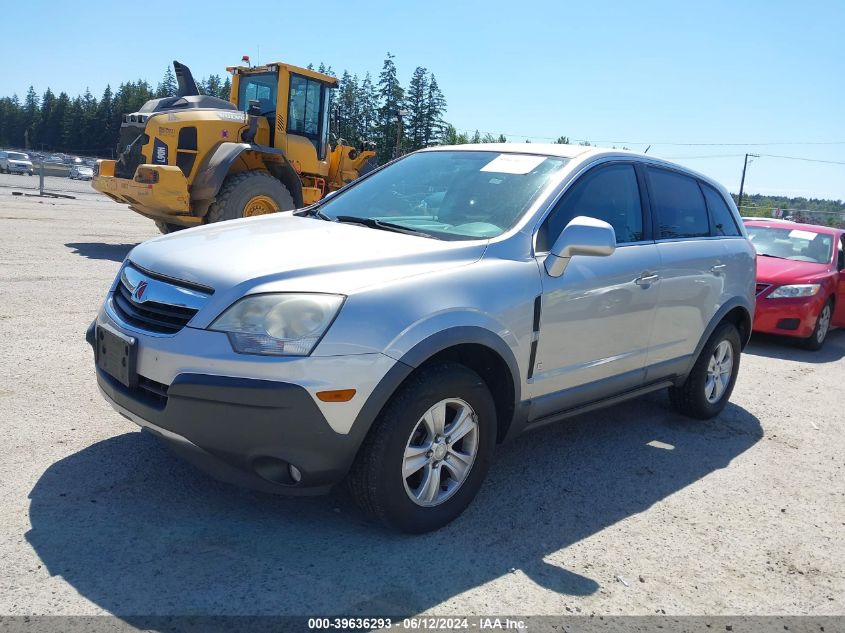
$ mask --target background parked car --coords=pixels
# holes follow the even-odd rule
[[[756,310],[753,325],[755,331],[799,338],[804,346],[815,351],[821,348],[831,327],[845,327],[845,231],[816,225],[767,220],[746,222],[745,227],[758,255],[757,262]]]
[[[91,167],[84,165],[74,165],[71,169],[69,173],[69,179],[88,180],[92,180],[93,176],[93,170]]]
[[[33,165],[28,155],[22,152],[8,151],[0,151],[0,172],[5,173],[12,173],[33,175]]]

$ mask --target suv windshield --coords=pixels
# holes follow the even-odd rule
[[[27,155],[22,153],[14,152],[8,152],[7,156],[9,159],[18,160],[27,160],[29,159]]]
[[[387,222],[443,239],[485,239],[498,236],[512,227],[566,163],[567,158],[481,151],[433,151],[413,154],[374,174],[320,205],[320,211],[331,219],[342,218],[359,218]]]
[[[833,235],[820,233],[802,228],[750,226],[746,225],[747,233],[755,248],[758,255],[822,264],[829,264],[832,257]]]

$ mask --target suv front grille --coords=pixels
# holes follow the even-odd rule
[[[756,296],[759,296],[769,288],[771,287],[771,284],[763,283],[757,283],[756,286],[755,290]]]
[[[176,333],[184,327],[197,311],[189,308],[185,308],[152,302],[136,303],[126,286],[121,281],[114,295],[114,307],[120,318],[129,324],[143,329],[161,333]]]
[[[180,331],[198,311],[212,291],[201,290],[141,271],[128,264],[121,273],[119,281],[112,297],[111,304],[117,317],[126,324],[139,329],[162,334],[174,334]]]
[[[166,406],[168,395],[168,386],[139,375],[137,388],[139,392],[139,396],[143,397],[151,406],[162,409]]]

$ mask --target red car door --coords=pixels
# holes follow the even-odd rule
[[[842,233],[838,242],[838,250],[836,264],[838,271],[836,284],[836,303],[833,318],[833,325],[840,327],[845,327],[845,233]]]

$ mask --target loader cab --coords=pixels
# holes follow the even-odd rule
[[[229,69],[233,74],[231,100],[240,111],[249,111],[251,102],[257,105],[259,113],[266,118],[269,126],[271,145],[284,151],[289,160],[298,162],[303,172],[316,174],[325,173],[328,165],[329,141],[329,114],[331,91],[337,84],[336,78],[302,68],[280,63],[257,67],[238,67]]]

